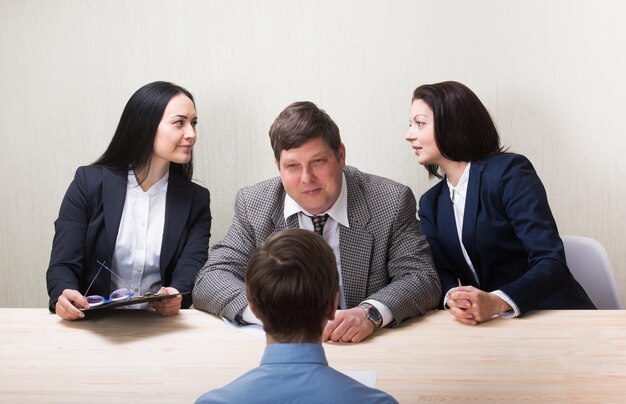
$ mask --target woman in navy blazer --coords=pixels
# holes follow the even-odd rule
[[[414,91],[406,140],[410,142],[420,164],[425,165],[430,177],[436,177],[442,180],[421,197],[419,207],[421,227],[429,242],[444,294],[443,304],[459,322],[476,325],[498,315],[514,317],[535,309],[595,309],[586,293],[570,272],[566,263],[563,245],[547,200],[546,192],[531,163],[522,155],[503,152],[495,126],[486,108],[469,88],[458,82],[444,82],[419,87]]]
[[[72,320],[84,317],[84,313],[77,308],[88,308],[86,293],[108,297],[119,275],[133,273],[138,293],[155,292],[170,294],[191,292],[196,274],[206,261],[211,227],[210,199],[208,189],[191,182],[193,170],[192,148],[195,143],[197,118],[193,96],[184,88],[168,82],[153,82],[137,90],[126,105],[115,133],[105,153],[92,165],[78,168],[62,202],[55,229],[49,268],[46,275],[50,310],[65,319]],[[179,309],[191,306],[191,298],[188,294],[151,303],[156,312],[165,316],[177,314]],[[110,271],[100,271],[98,261],[106,263],[116,275],[112,278]],[[145,215],[137,215],[138,210],[132,206],[134,200],[142,213],[143,206],[149,207]],[[158,290],[139,290],[147,284],[156,283]]]

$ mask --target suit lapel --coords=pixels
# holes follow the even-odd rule
[[[274,227],[274,231],[276,232],[290,228],[299,228],[298,215],[294,214],[290,216],[285,221],[284,214],[285,196],[285,192],[283,188],[281,200],[277,201],[277,209],[274,210],[272,214],[272,220]]]
[[[299,226],[298,216],[299,215],[295,214],[288,217],[286,223],[286,228],[298,228]],[[285,224],[285,220],[283,218],[282,223],[283,224]]]
[[[114,252],[117,237],[126,196],[127,180],[127,173],[102,167],[103,177],[103,207],[105,227],[109,251],[109,259],[112,259]]]
[[[457,231],[454,210],[449,193],[449,189],[445,178],[442,182],[440,194],[438,195],[437,208],[438,212],[437,219],[438,223],[437,224],[439,231],[442,235],[441,240],[447,240],[446,247],[451,259],[455,264],[455,267],[466,268],[466,264],[463,256]]]
[[[165,218],[160,260],[160,271],[163,278],[169,263],[172,259],[186,225],[190,212],[193,199],[193,188],[191,184],[174,171],[170,170],[170,176],[168,180],[168,187],[166,199]]]
[[[356,181],[351,173],[346,173],[346,178],[348,197],[347,206],[349,227],[340,226],[340,253],[341,269],[345,301],[348,308],[357,306],[367,295],[367,287],[370,268],[370,261],[373,245],[373,238],[367,227],[371,217],[363,195]],[[362,275],[367,272],[367,276]]]
[[[470,284],[478,287],[471,273],[471,270],[467,264],[463,255],[457,231],[454,210],[450,197],[447,182],[443,179],[442,185],[437,202],[437,228],[442,240],[446,240],[446,243],[441,245],[456,274],[463,284]]]
[[[485,166],[483,161],[471,162],[467,189],[462,234],[463,243],[470,259],[475,269],[479,279],[481,279],[481,272],[480,263],[476,251],[476,234],[478,215],[478,211],[481,177]]]

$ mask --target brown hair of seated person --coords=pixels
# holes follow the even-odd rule
[[[269,131],[269,136],[276,161],[280,161],[281,152],[299,147],[311,140],[321,138],[334,151],[337,158],[340,158],[341,141],[339,128],[331,118],[324,110],[320,109],[313,103],[309,101],[303,101],[299,102],[295,102],[286,107],[276,118]]]
[[[322,332],[327,320],[334,318],[334,313],[337,306],[339,282],[335,254],[323,238],[314,232],[301,229],[289,229],[272,234],[252,255],[247,266],[245,279],[248,300],[253,311],[263,323],[264,330],[274,342],[311,343],[320,343]]]

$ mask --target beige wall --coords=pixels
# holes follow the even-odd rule
[[[625,146],[626,108],[626,2],[617,1],[317,1],[180,1],[0,0],[0,131],[1,141],[0,214],[0,307],[46,306],[45,275],[58,206],[77,166],[91,163],[106,148],[127,99],[140,86],[153,80],[169,80],[185,86],[195,95],[200,119],[198,144],[195,151],[197,180],[211,190],[214,221],[212,243],[222,238],[231,220],[234,195],[238,188],[276,174],[266,132],[279,111],[291,101],[309,99],[328,111],[341,128],[349,163],[410,185],[418,197],[432,184],[404,141],[411,91],[419,84],[455,79],[472,87],[494,116],[505,144],[531,158],[545,184],[562,234],[593,236],[606,246],[622,291],[626,295],[626,252],[623,228],[626,217],[626,159],[622,158]]]

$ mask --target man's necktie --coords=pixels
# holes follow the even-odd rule
[[[314,227],[314,231],[321,236],[323,235],[323,229],[326,222],[329,216],[328,214],[324,214],[326,215],[312,216],[311,218]]]

